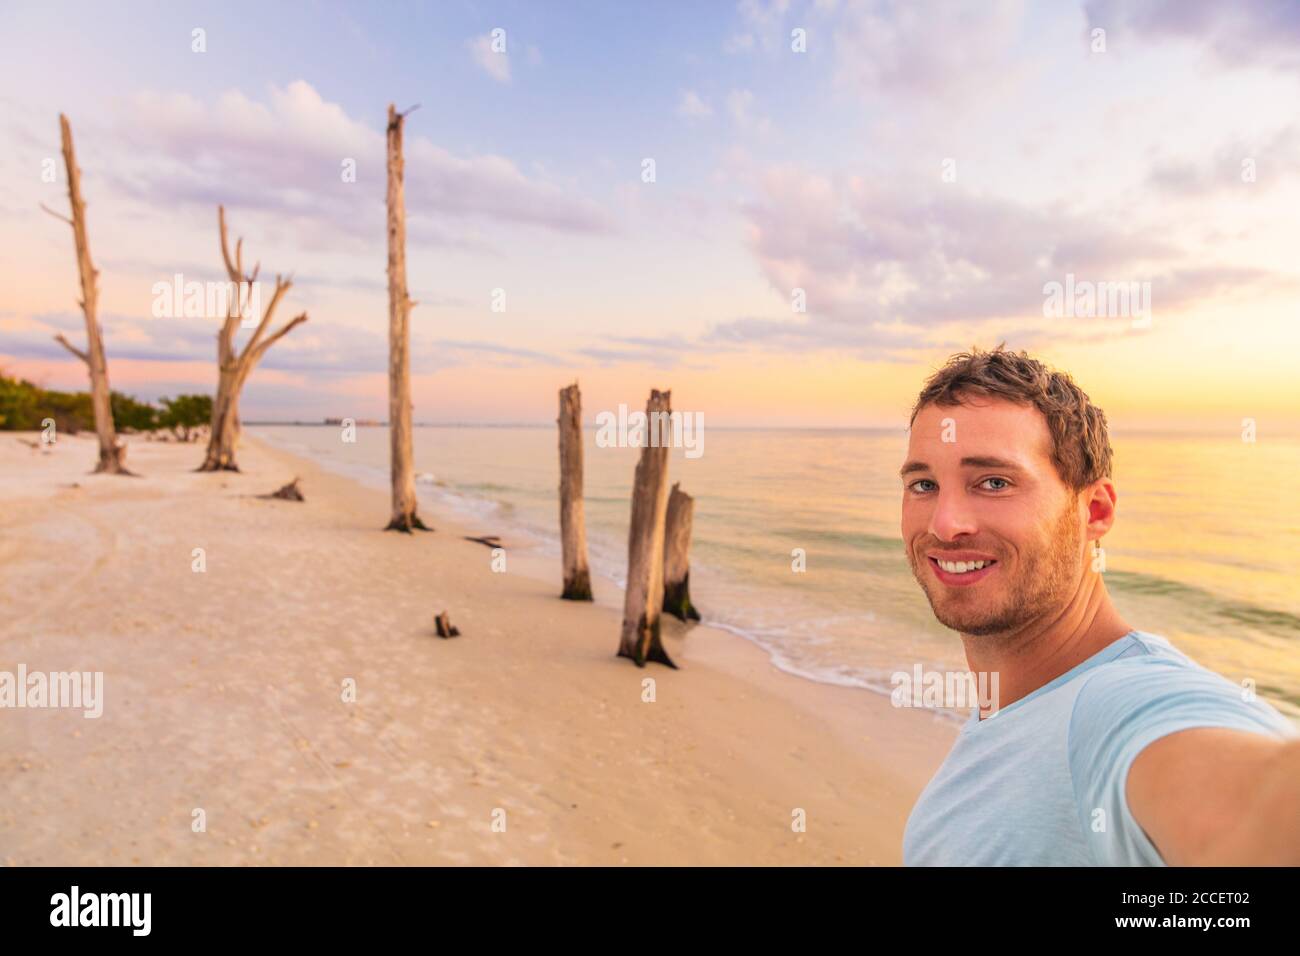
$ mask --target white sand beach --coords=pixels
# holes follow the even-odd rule
[[[103,716],[93,720],[72,709],[0,709],[0,861],[10,865],[539,864],[899,864],[906,814],[954,738],[956,727],[928,712],[895,709],[879,694],[804,680],[776,670],[765,653],[730,632],[666,621],[666,644],[680,671],[616,658],[620,617],[615,606],[560,601],[558,563],[507,549],[508,572],[493,573],[490,550],[461,536],[499,532],[426,511],[437,531],[411,536],[380,532],[388,516],[387,496],[250,439],[241,449],[242,474],[198,474],[199,446],[132,441],[126,461],[141,478],[93,476],[94,437],[62,437],[50,451],[29,446],[35,435],[0,433],[0,671],[103,671]],[[296,476],[301,476],[305,503],[258,499]],[[446,609],[463,636],[436,638],[432,616]],[[643,702],[643,679],[654,678],[655,701]],[[791,828],[796,810],[806,813],[806,833]],[[193,571],[195,548],[203,548],[206,571]],[[355,681],[355,703],[342,699],[348,679]]]

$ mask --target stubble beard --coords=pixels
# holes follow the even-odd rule
[[[1049,538],[1032,551],[1020,553],[1019,577],[1013,581],[1005,599],[996,606],[989,607],[983,600],[971,601],[977,595],[955,588],[951,589],[934,579],[928,567],[929,559],[908,548],[908,558],[913,574],[925,593],[935,616],[943,625],[963,634],[983,637],[1017,633],[1027,624],[1040,617],[1053,614],[1067,603],[1081,573],[1080,529],[1073,501],[1068,501],[1054,522]],[[994,573],[1006,573],[1004,568]]]

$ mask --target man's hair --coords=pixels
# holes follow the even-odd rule
[[[1051,369],[1023,352],[1009,352],[1000,345],[992,351],[976,349],[954,355],[926,381],[913,407],[910,424],[914,423],[919,412],[928,405],[949,406],[959,405],[969,395],[1003,399],[1021,405],[1032,405],[1045,417],[1052,439],[1052,460],[1062,480],[1077,493],[1100,477],[1111,477],[1112,455],[1104,412],[1091,403],[1086,393],[1065,373]]]

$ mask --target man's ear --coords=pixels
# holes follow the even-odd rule
[[[1111,530],[1115,519],[1117,495],[1113,481],[1109,478],[1100,478],[1083,491],[1088,509],[1087,537],[1089,541],[1097,541]]]

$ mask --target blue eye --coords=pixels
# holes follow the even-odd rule
[[[929,479],[920,479],[913,482],[908,486],[910,490],[919,493],[923,493],[934,489],[928,487],[926,488],[918,487],[924,485],[931,486],[935,486],[935,483]]]
[[[983,480],[981,483],[982,486],[994,482],[1002,483],[995,487],[989,487],[988,490],[997,491],[1003,490],[1008,487],[1010,487],[1010,483],[1007,479],[998,477],[991,477]]]

